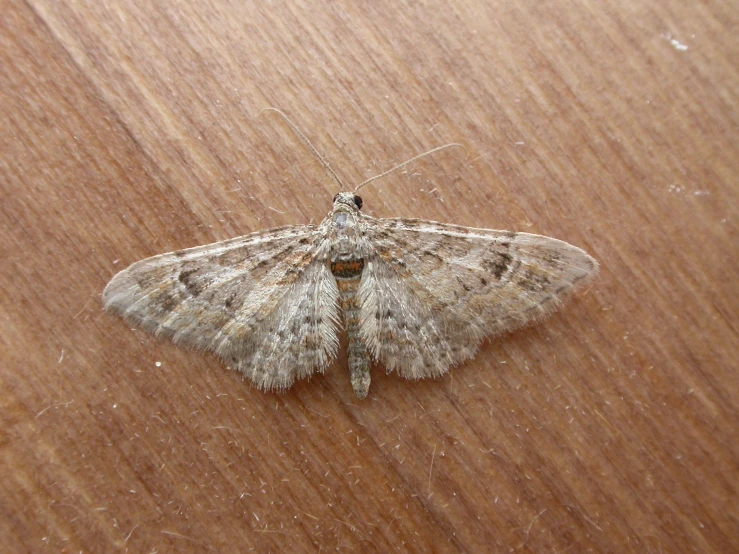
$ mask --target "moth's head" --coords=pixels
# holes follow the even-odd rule
[[[343,211],[358,212],[361,208],[363,203],[361,197],[352,192],[340,192],[333,198],[334,211]]]

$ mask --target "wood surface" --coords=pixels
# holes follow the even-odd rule
[[[739,545],[737,387],[739,101],[737,14],[735,2],[563,1],[233,2],[3,0],[0,4],[0,280],[0,472],[0,540],[8,552],[500,552],[729,553]],[[550,235],[580,246],[597,258],[603,270],[593,285],[547,321],[484,345],[475,358],[437,381],[408,382],[375,366],[369,399],[358,402],[349,385],[344,349],[332,368],[280,395],[256,391],[212,355],[180,349],[101,311],[100,293],[113,274],[140,258],[277,226],[321,221],[338,187],[286,124],[265,109],[276,106],[290,115],[349,186],[442,143],[462,142],[467,150],[447,149],[363,189],[365,212],[377,217],[411,217]]]

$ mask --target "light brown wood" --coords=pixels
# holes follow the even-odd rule
[[[0,247],[1,451],[0,537],[8,552],[331,552],[731,552],[737,543],[737,331],[738,101],[736,10],[732,3],[572,2],[192,2],[9,0],[2,3],[0,63]],[[404,216],[547,234],[585,248],[601,262],[602,274],[592,287],[545,323],[484,345],[477,357],[439,381],[407,382],[376,367],[368,400],[354,399],[342,355],[330,370],[279,396],[254,390],[212,356],[179,349],[101,312],[100,293],[114,272],[145,256],[228,238],[271,226],[320,221],[338,187],[282,121],[260,110],[273,105],[288,112],[346,183],[357,183],[429,148],[462,141],[468,153],[447,149],[362,190],[366,212],[378,217]]]

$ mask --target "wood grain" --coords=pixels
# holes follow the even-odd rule
[[[0,168],[1,305],[0,535],[9,552],[312,552],[342,550],[373,552],[731,552],[739,542],[737,514],[738,189],[737,15],[731,3],[571,2],[196,2],[4,0],[1,7]],[[485,345],[476,358],[439,381],[409,383],[375,368],[369,399],[354,399],[343,357],[328,371],[281,396],[255,391],[211,356],[176,348],[101,312],[100,293],[113,273],[145,256],[223,239],[270,226],[320,221],[338,188],[282,121],[261,110],[271,105],[289,113],[347,183],[357,183],[440,143],[464,142],[468,153],[448,149],[362,190],[367,213],[381,217],[405,216],[545,234],[582,246],[599,260],[603,272],[592,288],[547,322]]]

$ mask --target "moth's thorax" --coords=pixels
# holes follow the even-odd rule
[[[331,245],[331,261],[358,259],[362,257],[359,246],[361,234],[361,218],[358,207],[355,202],[353,193],[339,193],[334,200],[334,207],[329,217],[329,237]]]

